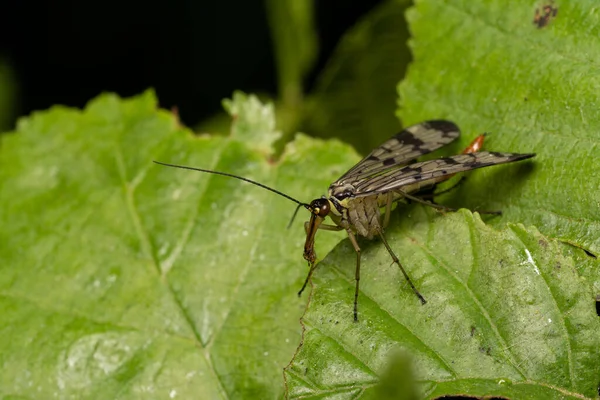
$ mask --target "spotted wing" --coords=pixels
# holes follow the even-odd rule
[[[448,175],[493,165],[508,163],[526,159],[533,157],[536,154],[525,154],[490,152],[479,152],[459,155],[416,163],[397,168],[391,168],[387,171],[373,176],[355,185],[354,197],[361,197],[398,190],[417,183],[422,187],[444,180]]]
[[[379,146],[336,181],[336,183],[348,182],[353,184],[390,168],[404,165],[422,155],[426,154],[452,142],[460,136],[460,130],[453,122],[442,120],[430,120],[406,128]]]

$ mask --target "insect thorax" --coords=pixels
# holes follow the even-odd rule
[[[355,190],[353,186],[349,184],[334,184],[329,187],[328,199],[332,206],[330,216],[336,224],[346,229],[350,229],[360,235],[370,239],[381,231],[381,200],[378,195],[372,196],[354,197]]]
[[[341,202],[349,197],[353,197],[356,192],[355,188],[352,184],[341,182],[336,182],[331,184],[329,188],[328,197],[334,197]]]

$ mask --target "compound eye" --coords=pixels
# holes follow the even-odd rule
[[[319,208],[318,209],[318,215],[323,218],[327,216],[329,214],[330,210],[329,202],[325,199],[320,199],[322,200]]]
[[[319,212],[319,217],[325,218],[329,212],[329,204],[324,204],[320,207]]]
[[[346,190],[343,192],[335,195],[335,197],[338,201],[342,201],[347,198],[352,197],[353,197],[353,192],[350,191],[350,190]]]
[[[320,198],[322,199],[317,199],[312,201],[310,205],[312,212],[319,216],[323,218],[327,216],[328,215],[330,211],[330,207],[328,199],[324,199]]]

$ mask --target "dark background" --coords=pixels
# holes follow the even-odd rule
[[[221,109],[221,99],[230,96],[234,89],[276,94],[276,74],[269,28],[263,0],[204,1],[182,0],[163,2],[132,0],[92,2],[77,0],[7,2],[0,6],[0,56],[12,65],[18,90],[15,108],[16,115],[25,115],[34,110],[45,109],[56,103],[82,108],[87,101],[104,91],[111,91],[123,96],[135,95],[150,87],[156,88],[162,107],[177,106],[182,120],[186,125],[193,126]],[[317,30],[319,34],[319,57],[313,72],[307,79],[306,88],[310,88],[318,71],[323,67],[342,34],[381,0],[315,0]]]

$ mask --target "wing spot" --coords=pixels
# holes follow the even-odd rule
[[[424,126],[430,129],[441,131],[444,137],[458,135],[460,131],[457,125],[449,121],[445,120],[432,120],[425,123],[424,122]],[[452,133],[454,135],[448,135]]]
[[[447,164],[450,165],[459,165],[460,163],[455,160],[456,159],[450,158],[442,158],[441,160]]]
[[[418,149],[425,144],[425,142],[414,135],[410,133],[406,133],[401,141],[400,139],[399,142],[402,145],[411,145],[415,147],[415,149]]]

